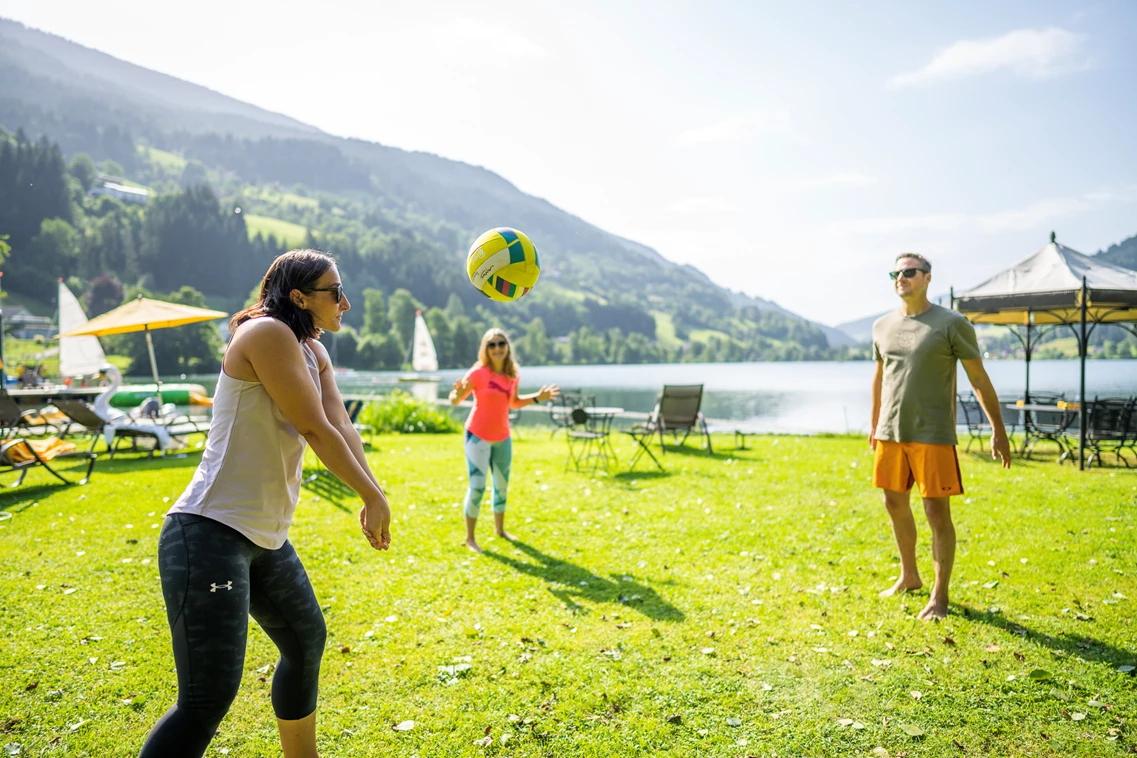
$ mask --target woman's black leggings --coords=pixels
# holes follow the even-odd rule
[[[326,637],[325,621],[303,566],[289,541],[277,550],[262,549],[235,530],[216,521],[195,515],[173,514],[166,518],[159,540],[159,569],[173,644],[178,683],[177,703],[159,719],[142,749],[141,758],[202,757],[238,690],[243,674],[249,614],[258,622],[280,651],[271,691],[273,709],[280,720],[298,720],[311,714],[316,708],[319,670]]]

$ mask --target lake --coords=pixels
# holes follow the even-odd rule
[[[844,432],[867,432],[870,414],[870,384],[875,364],[868,361],[802,362],[557,366],[522,368],[522,392],[534,391],[542,384],[556,383],[563,388],[580,389],[595,395],[597,405],[621,407],[629,411],[649,412],[663,384],[704,384],[703,412],[707,418],[741,422],[748,428],[763,431],[793,433]],[[1087,362],[1087,394],[1091,396],[1137,396],[1137,360],[1092,360]],[[1069,399],[1077,398],[1079,364],[1071,360],[1032,361],[1031,366],[1031,392],[1065,392]],[[1001,400],[1010,403],[1022,396],[1024,385],[1024,364],[1020,361],[996,360],[985,364]],[[339,375],[338,382],[343,392],[365,394],[390,392],[397,385],[398,372],[356,372]],[[453,381],[464,372],[456,369],[436,372],[442,380],[438,386],[418,388],[444,397]],[[961,366],[958,371],[960,392],[971,390]],[[191,378],[212,390],[217,376]]]

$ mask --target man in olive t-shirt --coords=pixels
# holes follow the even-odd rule
[[[926,296],[931,277],[931,263],[918,254],[901,254],[890,273],[902,302],[901,308],[880,318],[873,326],[873,354],[877,363],[873,386],[873,404],[870,446],[875,450],[873,484],[882,489],[900,554],[902,573],[894,586],[880,593],[883,598],[922,587],[915,556],[916,529],[910,506],[910,488],[918,484],[932,535],[935,581],[929,602],[919,615],[921,619],[944,618],[948,611],[948,591],[955,550],[955,532],[950,513],[950,496],[964,493],[955,446],[956,360],[961,361],[992,428],[992,456],[1010,466],[1010,451],[996,395],[982,363],[981,355],[972,324],[956,312],[931,303]]]

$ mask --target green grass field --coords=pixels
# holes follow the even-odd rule
[[[258,233],[266,236],[271,235],[284,242],[291,248],[302,246],[306,238],[307,230],[301,225],[278,219],[250,214],[245,214],[245,220],[250,240]]]
[[[393,550],[374,553],[358,533],[356,500],[326,483],[304,491],[291,534],[324,608],[330,636],[321,679],[319,742],[326,756],[1118,756],[1134,752],[1137,571],[1137,472],[1109,468],[1084,472],[1049,461],[1018,462],[1006,472],[979,455],[961,455],[967,494],[954,502],[959,541],[951,617],[936,624],[915,620],[928,592],[887,600],[876,597],[898,571],[886,516],[869,482],[871,458],[861,438],[761,436],[740,452],[723,436],[713,458],[692,447],[666,453],[667,472],[592,476],[564,471],[565,439],[531,427],[516,438],[508,525],[520,542],[492,539],[488,516],[480,525],[481,557],[460,546],[465,473],[460,436],[377,436],[371,461],[394,506]],[[199,453],[178,460],[102,459],[90,485],[59,489],[38,471],[20,489],[0,493],[0,538],[3,742],[11,755],[132,756],[175,695],[175,676],[155,557],[161,516],[191,477]],[[275,648],[254,624],[250,632],[244,684],[208,755],[279,756],[268,690]],[[928,530],[920,528],[921,570],[931,580]],[[615,442],[626,466],[630,441]],[[413,720],[408,732],[390,727]]]

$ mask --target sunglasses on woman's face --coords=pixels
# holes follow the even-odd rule
[[[343,294],[343,284],[338,284],[328,288],[311,288],[306,291],[311,292],[332,292],[336,303],[340,304]]]
[[[503,341],[495,341],[487,343],[487,348],[492,349],[501,348],[505,348],[509,345],[506,341],[502,340]]]
[[[891,280],[895,281],[899,276],[903,275],[903,278],[910,279],[916,276],[917,272],[922,272],[927,273],[926,269],[918,268],[909,268],[901,270],[897,270],[889,272],[889,276]]]

